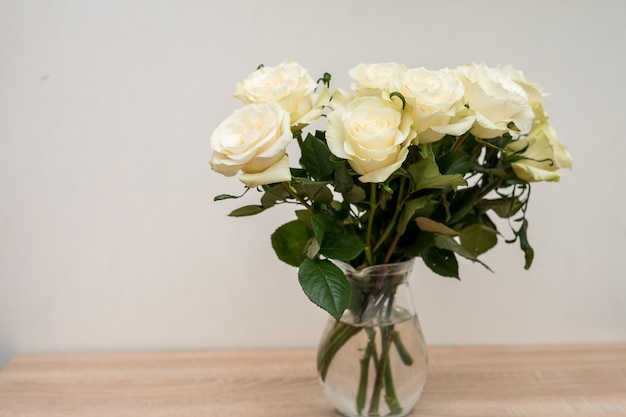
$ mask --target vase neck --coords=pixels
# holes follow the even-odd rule
[[[402,316],[410,316],[416,313],[408,281],[415,260],[411,259],[405,262],[370,266],[359,271],[349,265],[342,263],[336,263],[344,272],[351,285],[351,298],[347,312],[351,322],[388,322],[394,315],[401,311]]]

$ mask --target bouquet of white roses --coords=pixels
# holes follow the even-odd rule
[[[559,168],[571,167],[571,159],[548,120],[542,105],[544,94],[541,87],[510,66],[489,67],[475,64],[436,71],[394,64],[360,64],[351,70],[354,94],[329,89],[330,74],[326,74],[316,83],[301,65],[288,61],[274,67],[260,67],[236,85],[235,93],[245,104],[216,128],[211,138],[213,170],[228,176],[237,175],[246,187],[261,190],[260,204],[244,206],[232,212],[232,216],[256,215],[280,203],[294,203],[302,207],[294,220],[278,228],[272,237],[272,245],[281,260],[298,267],[301,287],[313,302],[339,318],[348,303],[348,282],[329,260],[347,261],[357,268],[420,256],[436,274],[458,278],[457,255],[472,260],[495,245],[499,235],[490,215],[508,218],[517,216],[512,238],[507,243],[518,241],[525,255],[525,268],[530,266],[534,253],[527,239],[528,222],[525,217],[531,181],[559,181]],[[321,117],[327,117],[326,129],[304,134],[303,129]],[[300,167],[289,167],[288,146],[296,142]],[[222,193],[215,200],[237,197]]]
[[[260,203],[233,210],[232,216],[256,215],[278,204],[296,204],[296,218],[276,229],[270,240],[279,259],[298,268],[299,283],[310,300],[339,320],[350,301],[351,285],[335,261],[348,263],[358,270],[374,265],[397,263],[419,256],[432,271],[443,276],[459,278],[457,256],[485,265],[477,258],[496,244],[500,234],[492,217],[508,218],[512,233],[507,243],[518,242],[525,256],[525,269],[531,266],[534,252],[527,238],[528,223],[525,216],[529,200],[531,181],[559,181],[559,168],[571,168],[571,159],[548,120],[542,105],[544,94],[541,87],[510,66],[489,67],[475,64],[435,71],[396,64],[360,64],[351,70],[352,93],[339,89],[330,91],[330,74],[325,74],[316,82],[300,64],[287,61],[275,67],[261,66],[236,85],[235,95],[246,104],[216,128],[211,138],[213,170],[228,176],[237,175],[246,188],[260,191]],[[322,117],[326,118],[325,129],[305,133],[306,127]],[[321,368],[329,365],[333,355],[321,359]],[[222,193],[216,200],[238,197]]]

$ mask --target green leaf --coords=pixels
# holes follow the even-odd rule
[[[302,152],[301,163],[309,172],[313,178],[320,180],[327,180],[331,178],[333,173],[333,165],[331,161],[331,153],[326,143],[313,135],[309,134],[302,145]]]
[[[445,277],[451,277],[459,279],[458,268],[458,263],[456,257],[452,251],[436,248],[438,247],[431,247],[421,254],[421,256],[425,264],[434,272]]]
[[[520,240],[520,245],[525,255],[525,263],[524,267],[526,270],[530,268],[534,258],[534,251],[528,241],[527,236],[528,222],[525,217],[522,222],[522,225],[520,229],[517,233]]]
[[[334,233],[326,232],[323,240],[320,246],[320,253],[328,258],[346,261],[350,261],[359,255],[363,250],[365,246],[363,242],[358,235],[343,233]]]
[[[416,184],[418,184],[424,180],[430,178],[436,177],[441,175],[438,167],[436,163],[433,159],[423,159],[411,165],[406,169]]]
[[[237,217],[241,217],[253,215],[260,213],[266,209],[262,206],[258,205],[249,205],[238,208],[232,211],[228,216]]]
[[[441,249],[449,250],[454,252],[465,258],[472,260],[477,260],[477,258],[461,245],[451,236],[435,235],[434,240],[435,246]]]
[[[307,210],[306,209],[302,210],[296,210],[295,212],[297,219],[306,225],[309,230],[313,230],[312,217],[311,213]]]
[[[293,177],[292,182],[296,184],[313,185],[327,185],[332,183],[333,182],[327,180],[325,181],[312,180],[304,177]]]
[[[434,240],[435,246],[441,249],[450,250],[467,259],[479,263],[487,269],[492,272],[493,272],[490,267],[481,261],[475,256],[473,255],[453,238],[452,236],[435,235]]]
[[[457,173],[453,175],[441,175],[436,177],[426,178],[420,181],[417,185],[417,190],[424,189],[442,189],[451,188],[459,186],[464,186],[468,184],[463,177]]]
[[[450,218],[447,222],[452,225],[462,218],[473,209],[480,191],[478,187],[472,187],[456,191],[455,196],[450,205]]]
[[[441,175],[439,168],[434,159],[429,158],[427,159],[423,159],[409,166],[407,170],[414,181],[415,185],[415,190],[426,189],[444,189],[468,184],[461,175],[457,174],[449,175]]]
[[[295,168],[291,167],[290,170],[292,177],[296,177],[305,178],[307,177],[308,173],[305,169],[299,168]]]
[[[425,144],[420,144],[418,148],[420,155],[425,159],[434,161],[435,157],[433,149],[432,143],[423,143]]]
[[[347,203],[351,204],[356,203],[362,201],[366,198],[366,193],[363,188],[362,188],[358,186],[354,186],[348,191],[343,193],[344,201]]]
[[[323,213],[316,213],[311,216],[312,227],[316,238],[319,243],[323,241],[326,230],[331,224],[331,218],[327,214]]]
[[[497,244],[497,231],[483,224],[475,223],[463,229],[460,236],[461,244],[470,253],[475,256],[477,256],[487,251]]]
[[[214,201],[219,201],[229,199],[236,199],[240,197],[241,196],[236,196],[228,194],[221,194],[214,197]]]
[[[493,210],[499,217],[504,218],[508,218],[515,215],[525,204],[516,197],[506,197],[508,198],[494,199],[484,199],[477,204],[480,207]]]
[[[214,197],[214,201],[218,201],[228,199],[235,199],[243,197],[250,189],[249,187],[246,187],[244,191],[241,195],[237,196],[228,194],[221,194],[217,196]]]
[[[434,233],[428,232],[420,232],[415,239],[410,245],[406,246],[403,253],[407,258],[411,258],[419,256],[429,248],[435,245],[434,237]]]
[[[396,231],[400,235],[404,233],[408,224],[411,220],[417,211],[425,207],[429,203],[428,198],[424,196],[416,199],[410,200],[405,203],[397,224]]]
[[[330,261],[326,260],[319,260],[305,259],[300,266],[298,274],[299,282],[304,292],[312,302],[326,311],[338,321],[348,304],[350,299],[351,291],[349,282],[342,271]]]
[[[354,185],[354,182],[350,174],[346,165],[347,164],[345,160],[335,160],[332,161],[334,169],[334,187],[337,192],[342,193],[346,193],[350,192]]]
[[[323,203],[329,203],[333,200],[333,196],[331,191],[324,185],[315,185],[295,184],[294,187],[297,193],[301,196],[311,201]]]
[[[428,232],[432,232],[445,235],[450,235],[454,236],[459,235],[459,232],[450,228],[444,224],[435,221],[429,218],[425,217],[419,217],[415,219],[418,226],[421,230]]]
[[[295,220],[281,226],[272,234],[271,238],[272,246],[278,258],[289,265],[296,266],[300,265],[305,258],[305,253],[309,239],[313,237],[311,232],[305,223],[299,220]]]
[[[261,198],[261,205],[265,208],[269,208],[274,206],[277,202],[286,200],[290,195],[289,191],[281,184],[277,184],[268,189]]]
[[[487,213],[483,213],[480,217],[480,221],[479,222],[488,227],[492,229],[498,234],[497,227],[497,226],[491,219],[488,215]],[[468,224],[472,223],[473,222],[469,222]]]
[[[507,135],[489,139],[484,140],[488,142],[493,145],[500,149],[504,149],[510,142],[512,142],[513,138],[507,134]]]
[[[455,174],[465,175],[471,167],[473,159],[469,155],[464,152],[458,151],[453,151],[444,155],[437,160],[437,164],[442,174],[450,175]]]

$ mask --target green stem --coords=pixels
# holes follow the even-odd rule
[[[398,332],[394,330],[393,333],[393,341],[399,356],[404,365],[411,366],[413,363],[413,359],[410,353],[404,345]]]
[[[458,149],[463,143],[466,139],[468,137],[469,133],[467,133],[457,138],[455,142],[451,148],[450,151],[454,151]]]
[[[385,257],[383,261],[384,264],[389,263],[394,251],[401,236],[399,233],[396,233],[386,252]]]
[[[367,385],[369,377],[369,364],[373,354],[375,353],[375,331],[370,328],[367,329],[368,337],[368,343],[364,355],[360,361],[360,376],[356,402],[357,412],[359,415],[364,410],[367,389]]]
[[[502,178],[496,178],[496,179],[490,182],[481,189],[476,199],[477,202],[481,200],[488,194],[492,191],[496,189],[502,184],[503,180]]]
[[[393,230],[397,227],[397,220],[400,215],[406,199],[405,192],[407,178],[403,177],[401,181],[400,186],[398,192],[398,198],[396,204],[396,208],[393,215],[391,220],[384,231],[380,238],[374,247],[373,252],[375,252],[383,245],[385,241]],[[392,245],[388,249],[383,263],[387,263],[389,260],[397,243],[401,236],[394,237],[395,244],[392,240]]]
[[[379,416],[382,398],[391,414],[400,414],[403,410],[396,391],[391,363],[392,349],[392,344],[398,352],[402,361],[406,365],[412,363],[413,359],[404,346],[393,324],[385,324],[392,322],[393,307],[397,283],[383,280],[359,300],[354,307],[356,318],[362,318],[363,311],[372,304],[373,300],[379,300],[376,304],[378,308],[378,320],[382,321],[380,328],[380,351],[377,347],[377,327],[359,326],[354,326],[337,321],[333,323],[327,337],[322,343],[318,352],[318,368],[321,379],[325,381],[330,365],[336,355],[344,346],[348,342],[364,328],[367,334],[367,344],[360,350],[363,354],[359,361],[359,376],[355,399],[357,413],[372,416]]]
[[[334,357],[344,344],[363,329],[362,327],[351,326],[337,321],[332,332],[326,340],[324,345],[319,347],[317,361],[321,379],[324,381],[331,363]]]
[[[294,136],[296,139],[299,147],[302,152],[303,141],[302,137],[302,133],[301,131],[294,135]]]
[[[375,214],[377,207],[377,188],[376,183],[371,183],[370,192],[370,210],[366,234],[366,245],[365,249],[367,261],[370,266],[374,265],[372,245],[371,245],[373,225]]]
[[[386,388],[385,400],[391,411],[400,406],[399,404],[392,379],[390,365],[390,348],[394,338],[394,325],[380,326],[381,338],[381,352],[379,360],[376,366],[376,373],[369,410],[370,415],[378,415],[381,393],[384,385]],[[395,288],[388,288],[385,290],[387,301],[387,306],[383,319],[384,322],[390,322],[395,295]]]
[[[380,399],[384,381],[384,376],[389,365],[389,353],[390,347],[393,337],[393,326],[385,326],[381,328],[381,353],[377,368],[376,369],[376,374],[371,399],[369,413],[371,415],[378,415],[379,411]]]
[[[395,389],[392,373],[391,366],[388,364],[385,369],[384,381],[385,383],[385,400],[389,408],[391,414],[400,414],[402,411],[402,407],[398,399]],[[397,333],[394,330],[393,333]]]

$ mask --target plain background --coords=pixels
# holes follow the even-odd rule
[[[530,271],[523,271],[523,256],[517,245],[500,244],[484,258],[496,273],[462,260],[460,282],[436,276],[418,260],[411,282],[427,341],[431,344],[521,344],[626,341],[626,203],[624,187],[624,129],[626,3],[615,1],[384,1],[360,0],[170,1],[0,0],[0,368],[15,354],[45,352],[300,347],[315,347],[327,316],[307,300],[298,285],[295,269],[276,260],[268,238],[275,228],[294,217],[290,209],[281,207],[253,218],[231,218],[226,215],[239,205],[255,203],[259,195],[253,191],[242,201],[212,202],[215,194],[242,192],[241,183],[210,171],[210,132],[241,103],[232,97],[235,83],[261,64],[274,65],[291,58],[305,66],[315,79],[327,71],[334,75],[332,86],[349,89],[348,70],[360,62],[397,62],[434,69],[476,62],[514,65],[551,94],[544,102],[553,123],[574,158],[574,170],[564,172],[561,182],[534,185],[528,217],[536,259]]]

